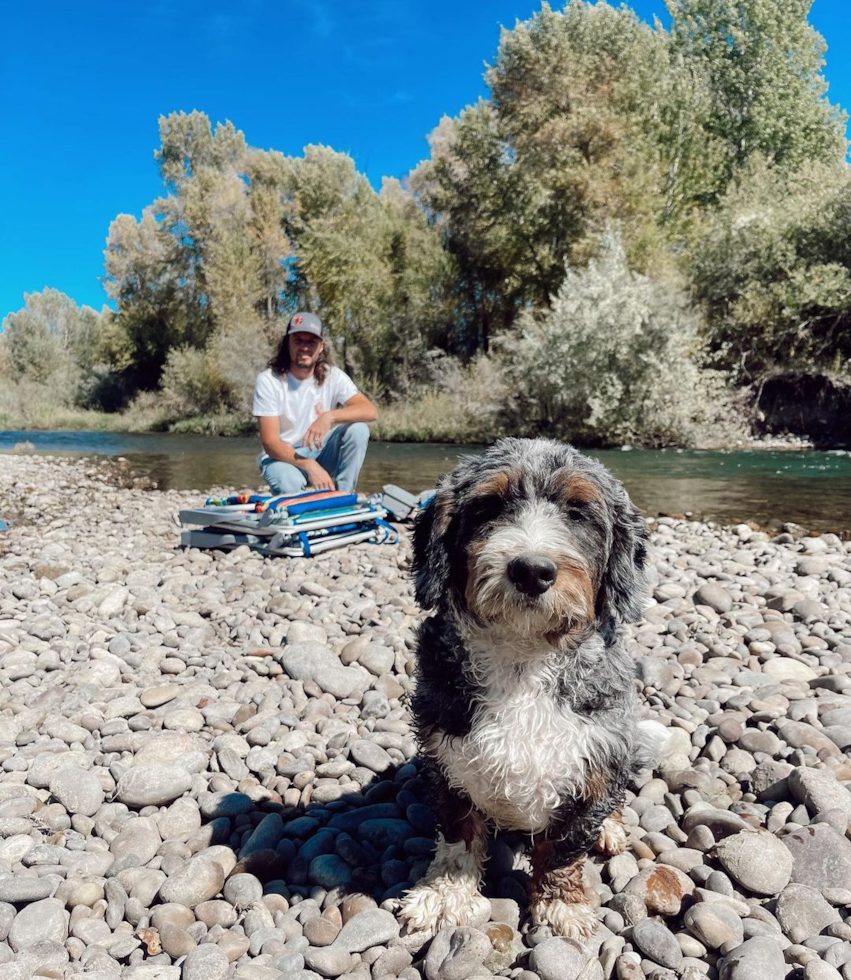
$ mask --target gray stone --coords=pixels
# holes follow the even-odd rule
[[[719,980],[779,980],[786,974],[784,958],[781,945],[774,939],[766,937],[753,937],[738,946],[719,961]]]
[[[370,643],[359,653],[358,662],[376,676],[380,676],[391,671],[395,662],[395,652],[382,644]]]
[[[154,765],[131,766],[119,779],[116,795],[119,801],[130,807],[140,808],[151,805],[158,806],[168,804],[189,790],[192,784],[192,778],[189,772],[176,766]]]
[[[851,824],[851,793],[837,779],[833,772],[805,767],[798,767],[789,774],[789,787],[795,799],[805,804],[811,814],[836,809],[841,810],[846,819],[846,831]]]
[[[781,841],[793,858],[792,882],[806,885],[820,892],[831,889],[847,889],[851,880],[851,843],[827,825],[815,825],[785,834]]]
[[[365,767],[378,774],[382,773],[393,766],[393,760],[386,750],[372,741],[366,739],[362,739],[353,743],[350,749],[351,758],[357,764]]]
[[[340,946],[350,952],[361,952],[374,946],[384,945],[399,936],[400,925],[391,913],[382,909],[366,909],[345,922],[335,941],[335,945]]]
[[[9,944],[14,951],[20,953],[41,942],[51,941],[63,944],[68,937],[69,917],[62,901],[54,898],[48,898],[28,905],[15,916],[10,929],[8,938]]]
[[[50,792],[65,808],[71,814],[82,814],[86,816],[92,816],[97,813],[104,800],[104,793],[100,781],[94,773],[75,766],[69,766],[54,772],[49,781]]]
[[[716,844],[716,853],[720,862],[731,878],[743,887],[759,895],[777,895],[789,881],[792,873],[793,862],[787,849],[774,835],[766,831],[745,831],[726,838]]]
[[[813,888],[797,883],[791,883],[782,891],[777,900],[775,914],[785,933],[793,943],[802,943],[806,940],[821,933],[831,923],[840,921],[839,913]]]
[[[473,975],[481,965],[491,949],[491,943],[487,936],[479,930],[468,926],[463,926],[458,928],[441,930],[434,938],[425,959],[424,969],[427,980],[462,980]]]
[[[314,679],[316,683],[324,692],[332,694],[335,698],[344,699],[352,696],[356,690],[361,690],[369,684],[367,678],[359,671],[354,668],[339,666],[322,668],[315,671]]]
[[[652,960],[662,966],[674,969],[679,968],[682,958],[682,952],[676,938],[665,925],[653,919],[648,918],[639,922],[633,927],[632,938],[639,950]]]
[[[530,969],[543,980],[577,980],[583,969],[595,955],[595,948],[581,947],[574,943],[569,943],[560,938],[552,938],[544,941],[534,947],[529,958]],[[427,974],[429,980],[442,980],[442,978],[431,977]]]
[[[252,874],[240,873],[228,878],[224,885],[223,894],[225,900],[238,909],[246,909],[254,902],[261,900],[263,893],[263,886],[259,879]]]
[[[2,875],[0,879],[0,902],[20,904],[40,901],[51,896],[56,885],[45,877],[35,877],[20,875]]]
[[[172,902],[192,908],[197,905],[213,898],[220,892],[224,882],[225,875],[221,864],[205,857],[203,853],[184,864],[163,882],[159,890],[161,901]]]
[[[345,973],[351,965],[352,960],[351,953],[339,946],[334,945],[325,947],[309,947],[302,952],[306,966],[323,977],[332,978],[338,977]]]
[[[732,599],[728,592],[721,586],[715,583],[705,583],[698,588],[694,595],[694,603],[697,605],[705,605],[710,607],[716,612],[720,614],[730,611],[733,604]]]
[[[695,937],[706,947],[715,950],[728,943],[740,944],[743,940],[743,928],[741,919],[735,912],[719,904],[701,902],[696,904],[686,911],[684,918],[684,924]]]
[[[341,667],[339,658],[334,654],[323,644],[313,641],[304,641],[289,644],[281,650],[280,657],[281,666],[290,678],[303,681],[315,680],[317,671],[324,669],[336,669]]]
[[[212,943],[207,943],[193,949],[187,954],[182,966],[181,980],[226,980],[229,968],[229,962],[224,950]]]

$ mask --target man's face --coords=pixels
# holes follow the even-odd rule
[[[295,331],[288,335],[290,359],[291,364],[301,369],[309,369],[315,366],[324,348],[322,340],[313,334],[302,331]]]

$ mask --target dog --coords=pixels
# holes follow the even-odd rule
[[[465,459],[438,483],[436,494],[414,523],[412,564],[417,602],[435,613],[421,624],[417,640],[417,682],[411,705],[423,766],[439,831],[435,856],[425,876],[402,900],[400,914],[411,933],[488,920],[489,903],[480,893],[490,827],[528,833],[531,847],[530,910],[533,922],[569,939],[585,939],[596,927],[597,918],[583,887],[583,862],[592,846],[609,856],[622,852],[628,843],[620,814],[630,779],[657,753],[660,730],[639,722],[634,663],[626,649],[622,626],[639,618],[646,599],[647,526],[620,483],[600,463],[557,441],[503,439],[479,456]]]

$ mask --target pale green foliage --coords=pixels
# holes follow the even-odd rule
[[[586,269],[567,268],[565,278],[548,311],[541,315],[525,314],[521,319],[519,336],[504,336],[498,347],[515,394],[514,413],[518,425],[532,435],[544,430],[583,445],[640,442],[659,445],[695,443],[723,415],[725,406],[721,375],[700,369],[693,358],[697,343],[698,319],[682,294],[671,282],[657,282],[630,270],[619,236],[608,230],[601,243],[599,257],[591,260]]]
[[[465,365],[457,359],[433,352],[424,362],[431,378],[417,394],[411,394],[405,401],[392,403],[383,408],[374,429],[377,438],[392,441],[431,441],[455,443],[485,443],[505,434],[503,410],[508,390],[500,365],[491,357],[482,353]]]
[[[851,240],[848,231],[851,208],[851,174],[846,166],[811,163],[789,176],[756,160],[729,191],[697,247],[692,269],[697,297],[704,302],[712,325],[712,342],[722,363],[739,370],[742,381],[776,370],[851,372]]]
[[[792,169],[809,160],[843,161],[846,153],[845,115],[827,101],[827,84],[822,74],[825,41],[806,20],[813,0],[665,0],[672,17],[671,32],[675,48],[689,61],[704,68],[712,94],[712,109],[705,126],[725,146],[727,179],[756,152],[770,161]]]

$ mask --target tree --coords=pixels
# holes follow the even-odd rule
[[[720,364],[736,371],[740,381],[751,382],[777,371],[851,373],[851,244],[848,237],[848,222],[851,211],[851,173],[845,164],[808,163],[791,175],[755,156],[731,185],[696,244],[690,269],[696,297],[703,303],[710,328],[706,339]]]
[[[666,0],[672,19],[671,34],[674,47],[689,62],[704,70],[712,93],[711,113],[705,124],[707,132],[722,142],[725,149],[725,183],[756,152],[768,161],[792,171],[808,160],[841,161],[846,157],[845,114],[827,100],[827,83],[822,73],[826,46],[822,36],[806,21],[813,0]]]
[[[56,289],[47,288],[43,291],[24,295],[24,308],[5,317],[0,339],[4,348],[9,373],[13,380],[27,379],[40,384],[60,383],[73,386],[82,374],[92,369],[98,358],[98,346],[100,337],[101,315],[89,306],[79,307],[71,298]]]

